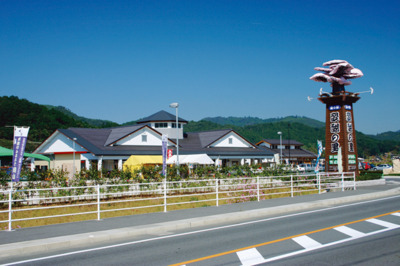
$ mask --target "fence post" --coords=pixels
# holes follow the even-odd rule
[[[165,177],[163,184],[164,182],[164,212],[167,212],[167,181]]]
[[[259,178],[257,175],[257,200],[260,201],[260,187]]]
[[[353,174],[353,184],[354,188],[353,186],[354,190],[356,190],[356,176],[354,171]]]
[[[97,184],[97,211],[98,215],[97,220],[101,220],[101,212],[100,197],[100,186],[101,185]]]
[[[319,173],[317,173],[318,187],[319,194],[321,194],[321,174]]]
[[[343,171],[341,176],[342,178],[342,191],[344,191],[344,174]]]
[[[291,197],[294,197],[293,188],[293,175],[291,175]]]
[[[9,193],[9,203],[8,201],[9,207],[9,220],[8,231],[12,231],[12,188],[10,188]]]
[[[216,205],[218,208],[219,204],[219,179],[215,179],[216,187],[215,189],[216,193]]]

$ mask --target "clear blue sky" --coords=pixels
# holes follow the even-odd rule
[[[325,121],[324,105],[317,100],[307,101],[307,96],[317,97],[320,87],[330,91],[329,84],[310,81],[309,77],[315,73],[314,68],[331,59],[344,59],[363,71],[364,77],[353,80],[353,85],[346,87],[351,92],[365,91],[372,87],[376,90],[373,95],[365,94],[355,106],[355,122],[357,130],[370,134],[400,130],[400,1],[206,1],[75,1],[71,0],[43,1],[0,0],[0,96],[14,95],[39,104],[63,105],[79,115],[91,118],[105,119],[121,123],[141,118],[162,110],[175,113],[168,105],[172,102],[180,102],[179,115],[184,119],[197,121],[205,117],[224,116],[251,116],[263,118],[273,118],[291,115],[305,116]]]

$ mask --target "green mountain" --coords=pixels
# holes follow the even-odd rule
[[[80,127],[91,127],[90,125],[84,122],[75,120],[74,118],[59,111],[54,109],[50,110],[43,105],[36,104],[24,99],[20,99],[14,96],[6,97],[8,96],[0,97],[0,139],[4,139],[1,144],[8,148],[12,148],[13,130],[13,126],[30,126],[29,137],[30,143],[27,144],[27,151],[31,151],[40,143],[50,136],[57,128]]]
[[[370,136],[372,137],[379,140],[400,141],[400,130],[396,132],[390,131],[378,134],[374,136]]]
[[[100,128],[105,128],[119,126],[119,124],[111,121],[98,119],[93,119],[87,118],[80,116],[77,115],[68,109],[62,106],[60,106],[44,105],[50,110],[57,110],[65,114],[66,115],[71,117],[78,121],[80,121],[88,124],[93,127]]]
[[[269,123],[281,122],[292,123],[298,123],[306,125],[312,127],[320,128],[325,126],[325,123],[317,120],[302,116],[289,116],[281,118],[276,118],[262,119],[255,117],[226,117],[228,118],[217,116],[219,117],[208,117],[203,119],[203,120],[212,122],[218,124],[222,125],[245,126],[258,124]]]

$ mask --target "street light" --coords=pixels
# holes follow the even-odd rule
[[[280,164],[282,164],[282,132],[280,131],[276,133],[279,135],[280,135]]]
[[[177,173],[179,176],[179,136],[178,119],[178,110],[179,104],[175,102],[169,105],[169,107],[177,109],[176,110],[176,142],[177,160]]]
[[[78,138],[73,138],[73,176],[75,173],[75,143],[77,139]]]

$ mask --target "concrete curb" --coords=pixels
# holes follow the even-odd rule
[[[226,222],[239,222],[246,219],[286,213],[294,211],[298,211],[321,207],[328,207],[334,205],[381,198],[391,196],[400,195],[400,188],[396,188],[390,190],[351,196],[322,200],[318,200],[313,202],[299,203],[281,206],[223,214],[208,216],[200,218],[194,218],[147,225],[128,227],[103,231],[51,238],[0,245],[0,258],[16,256],[23,254],[31,254],[46,251],[55,251],[64,248],[72,248],[83,247],[89,244],[99,244],[103,242],[121,240],[134,236],[162,234],[172,230],[186,229],[199,227],[207,225],[214,225]]]

